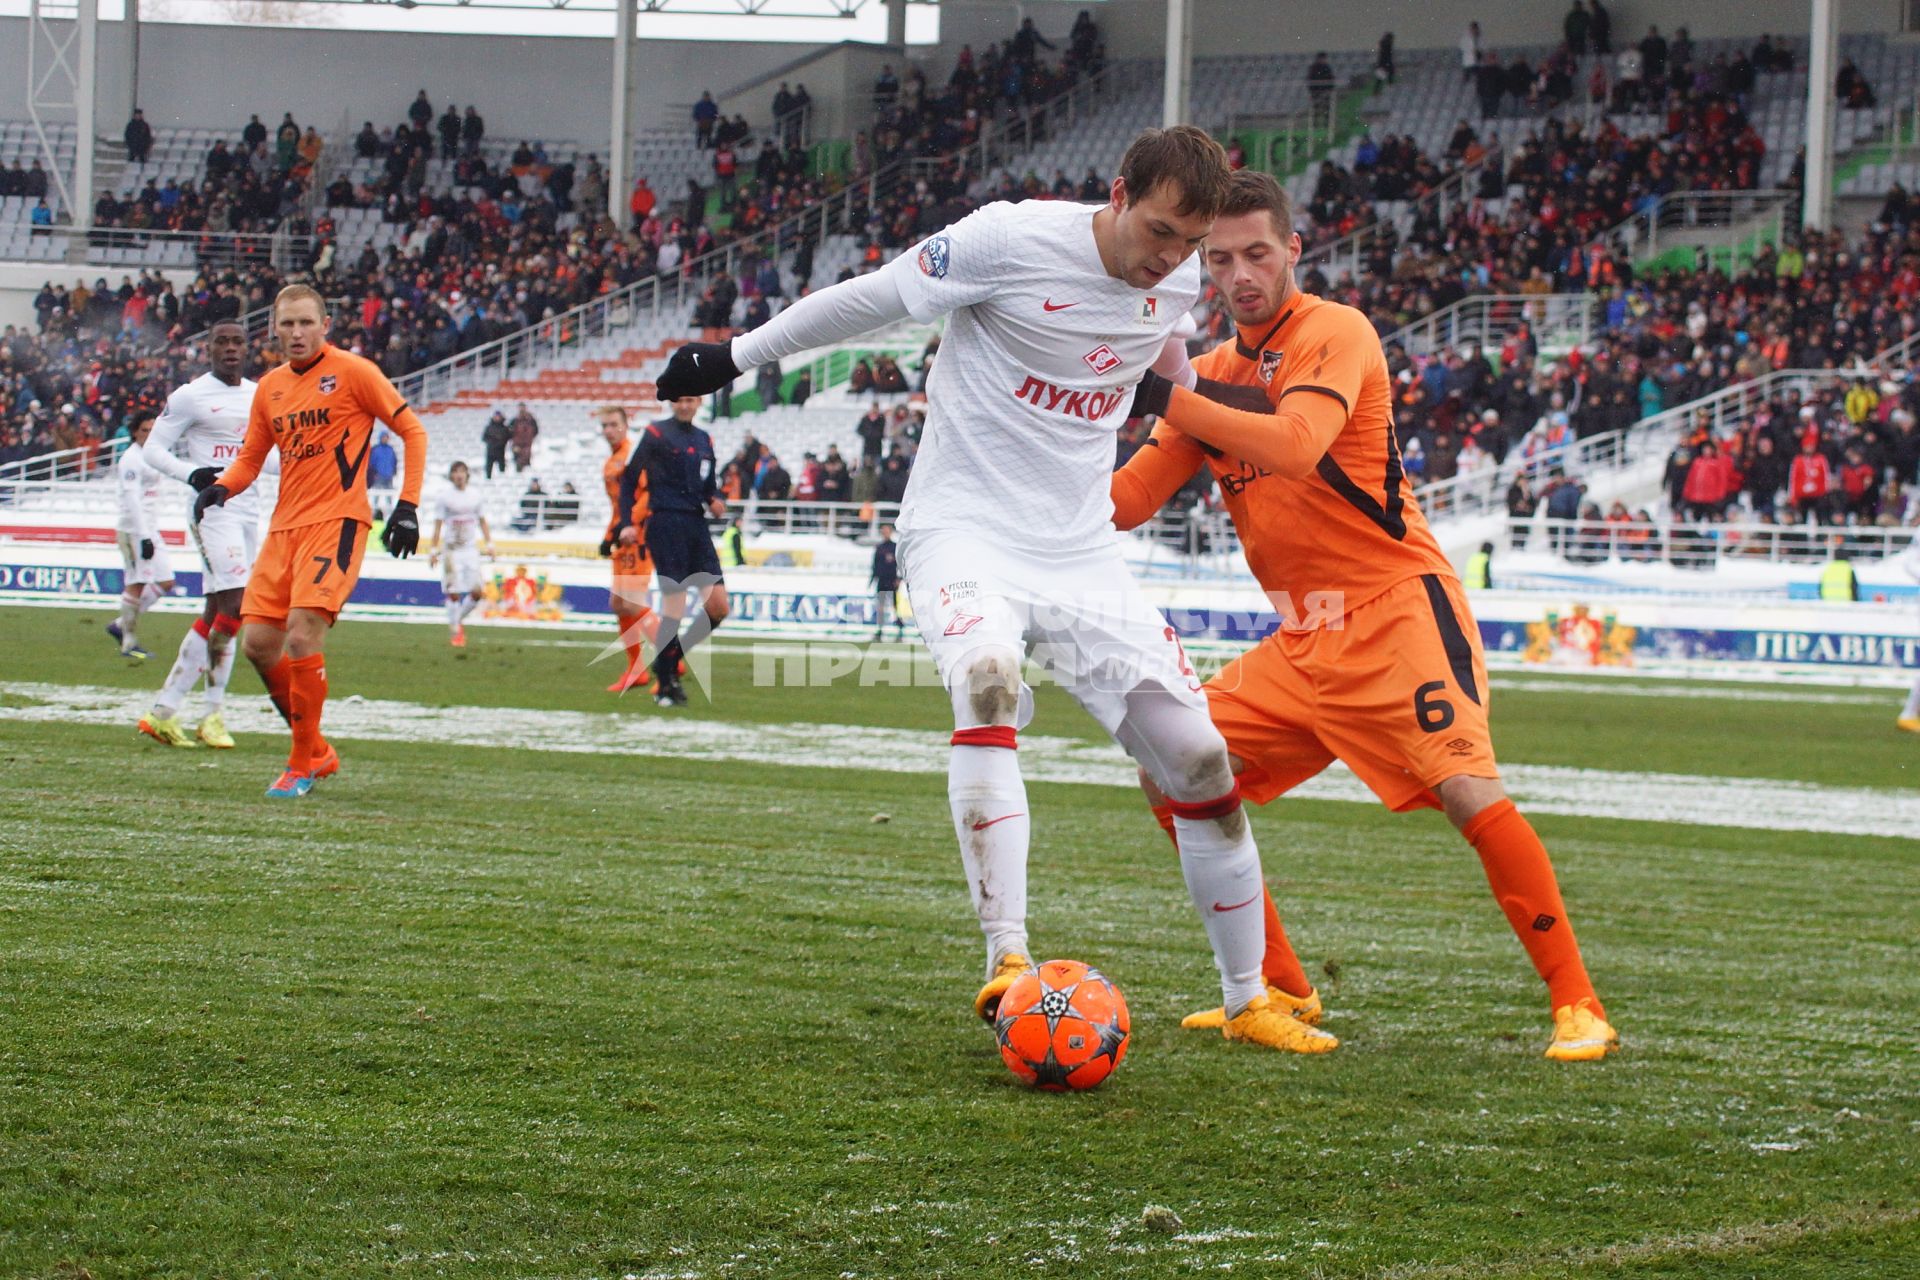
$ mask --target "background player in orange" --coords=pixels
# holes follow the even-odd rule
[[[609,524],[599,547],[599,554],[612,559],[613,579],[609,599],[617,623],[619,640],[628,660],[623,675],[607,687],[609,692],[622,693],[632,688],[649,688],[653,678],[645,660],[643,642],[654,642],[658,619],[648,602],[653,567],[644,537],[647,498],[644,474],[640,480],[635,502],[638,531],[634,537],[621,538],[620,493],[623,475],[632,447],[627,410],[621,405],[608,405],[596,410],[602,433],[609,447],[609,457],[603,465],[603,481],[611,507]]]
[[[1128,529],[1147,519],[1203,464],[1211,466],[1254,573],[1282,616],[1281,628],[1207,682],[1210,714],[1225,737],[1245,795],[1265,803],[1342,759],[1393,811],[1441,807],[1479,854],[1495,896],[1549,990],[1555,1031],[1546,1056],[1569,1061],[1600,1059],[1619,1042],[1590,983],[1546,849],[1500,784],[1488,728],[1488,689],[1478,632],[1461,587],[1402,477],[1385,359],[1376,333],[1362,312],[1300,292],[1293,275],[1301,247],[1288,197],[1271,177],[1243,169],[1203,248],[1205,266],[1236,321],[1236,336],[1167,379],[1150,374],[1135,408],[1162,418],[1149,443],[1113,479],[1116,524]],[[1322,1011],[1268,897],[1265,974],[1275,999],[1315,1023]],[[1163,825],[1172,832],[1171,811],[1143,778]],[[1193,1015],[1184,1025],[1219,1025],[1218,1013]]]
[[[386,423],[403,441],[405,474],[401,491],[381,538],[395,557],[411,556],[419,541],[418,507],[426,460],[426,430],[376,364],[327,342],[331,324],[323,299],[310,287],[292,284],[274,299],[274,324],[280,353],[287,361],[261,377],[253,399],[246,438],[233,464],[199,492],[194,505],[195,520],[253,484],[271,448],[279,448],[282,476],[278,502],[242,602],[243,648],[292,728],[292,745],[286,769],[265,794],[276,799],[306,795],[315,779],[338,772],[338,755],[319,732],[327,687],[324,652],[326,637],[358,579],[371,522],[365,466],[376,421]]]

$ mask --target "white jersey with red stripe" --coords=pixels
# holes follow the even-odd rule
[[[898,521],[903,544],[916,532],[965,531],[1001,545],[1041,552],[1085,551],[1114,544],[1109,486],[1117,430],[1125,423],[1134,388],[1201,291],[1198,257],[1190,257],[1152,289],[1136,289],[1107,273],[1094,238],[1093,219],[1103,206],[1056,202],[987,205],[920,243],[884,268],[916,320],[951,315],[929,378],[929,415]]]

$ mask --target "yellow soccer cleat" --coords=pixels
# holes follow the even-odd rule
[[[1317,989],[1311,988],[1306,998],[1296,997],[1269,983],[1266,991],[1270,999],[1297,1020],[1309,1025],[1318,1025],[1323,1014],[1323,1007]],[[1179,1024],[1184,1029],[1212,1029],[1222,1027],[1226,1020],[1224,1006],[1187,1015]]]
[[[139,731],[164,745],[182,748],[194,748],[197,744],[187,733],[176,717],[160,715],[156,713],[142,718],[138,724]]]
[[[1896,719],[1896,727],[1900,730],[1915,733],[1920,733],[1920,718],[1912,717],[1901,717]]]
[[[222,712],[212,711],[205,716],[196,728],[196,735],[200,741],[209,747],[217,749],[231,749],[235,747],[235,742],[225,727]]]
[[[1337,1048],[1340,1042],[1333,1035],[1301,1021],[1265,994],[1256,998],[1239,1013],[1222,1024],[1223,1036],[1230,1041],[1243,1041],[1289,1052],[1308,1054],[1325,1053]]]
[[[1619,1048],[1619,1035],[1592,1007],[1593,1000],[1584,998],[1574,1004],[1554,1009],[1555,1034],[1545,1053],[1546,1058],[1568,1062],[1594,1061]]]
[[[990,1023],[994,1020],[1000,998],[1017,978],[1034,967],[1027,957],[1019,953],[1007,953],[1001,959],[993,975],[975,996],[974,1009],[977,1016]]]

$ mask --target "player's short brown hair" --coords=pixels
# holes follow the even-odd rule
[[[1231,174],[1223,147],[1206,132],[1188,124],[1162,129],[1147,129],[1128,148],[1122,160],[1119,175],[1125,183],[1129,205],[1137,202],[1164,184],[1170,184],[1178,197],[1177,212],[1208,217],[1217,216],[1228,192]]]
[[[618,414],[622,426],[629,425],[629,416],[628,411],[624,405],[616,404],[606,404],[597,407],[594,412],[597,418],[601,420],[603,425],[608,415]]]
[[[1289,195],[1277,180],[1264,172],[1242,169],[1231,174],[1228,193],[1217,216],[1235,216],[1262,211],[1268,212],[1283,243],[1296,231],[1294,206]]]
[[[276,321],[281,307],[284,303],[302,300],[312,300],[318,308],[323,321],[329,314],[326,301],[317,290],[307,284],[292,284],[284,287],[276,294],[273,304],[273,315]]]

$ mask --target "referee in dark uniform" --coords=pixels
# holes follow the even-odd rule
[[[875,590],[875,629],[873,641],[881,641],[884,628],[890,616],[896,631],[896,641],[903,638],[903,626],[896,607],[896,594],[900,585],[897,556],[897,547],[893,539],[894,526],[884,523],[880,528],[879,540],[874,550],[870,574],[870,584]]]
[[[680,630],[689,591],[697,595],[711,627],[717,627],[730,610],[721,567],[704,519],[707,513],[723,518],[727,507],[717,488],[715,451],[709,433],[693,425],[702,397],[690,396],[671,401],[671,416],[649,424],[641,433],[623,472],[620,493],[621,541],[644,537],[659,581],[662,642],[653,662],[659,706],[682,706],[689,701],[679,681],[679,666],[683,653]],[[647,515],[637,524],[634,518],[635,499],[643,469],[647,480]]]

